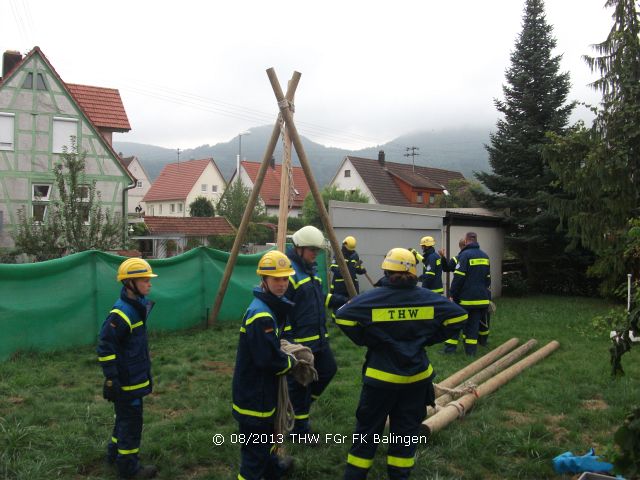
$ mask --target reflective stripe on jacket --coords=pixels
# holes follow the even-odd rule
[[[356,292],[359,293],[359,282],[357,276],[366,273],[366,269],[362,266],[357,252],[353,251],[349,255],[345,255],[345,260],[351,277],[353,281]],[[331,292],[343,295],[348,295],[346,287],[344,283],[344,279],[335,258],[334,259],[330,266],[332,274]]]
[[[426,253],[422,260],[423,266],[423,273],[420,278],[423,287],[440,294],[444,292],[442,278],[442,261],[440,257],[433,247],[431,247],[423,253]]]
[[[316,265],[310,266],[305,264],[301,257],[297,255],[293,249],[288,249],[287,255],[291,261],[295,274],[289,278],[289,286],[285,295],[294,305],[288,315],[283,337],[291,342],[302,344],[316,351],[322,348],[327,344],[326,313],[325,308],[337,308],[347,300],[340,295],[323,293],[321,280],[316,274]]]
[[[490,302],[490,293],[489,288],[491,284],[490,271],[490,263],[488,255],[479,248],[479,244],[474,242],[466,246],[459,255],[450,290],[451,296],[455,302],[466,308],[487,308]]]
[[[143,297],[133,300],[127,297],[125,288],[122,288],[121,294],[101,327],[97,349],[98,359],[101,365],[105,378],[118,378],[121,385],[120,399],[135,398],[143,397],[152,391],[151,363],[149,354],[146,321],[154,303]]]
[[[278,378],[288,372],[291,367],[291,358],[280,349],[280,338],[285,319],[284,315],[278,321],[274,312],[264,300],[256,296],[246,311],[241,325],[232,385],[233,413],[237,420],[273,423],[277,402]],[[254,296],[262,293],[261,289],[255,289]],[[275,302],[279,300],[272,296]]]
[[[379,283],[380,287],[366,292],[354,298],[336,311],[336,323],[355,344],[368,347],[363,371],[363,383],[386,388],[402,388],[423,381],[430,381],[435,375],[425,350],[426,346],[442,342],[446,339],[457,335],[467,318],[467,314],[465,310],[445,298],[426,289],[415,286],[392,286],[385,277]]]

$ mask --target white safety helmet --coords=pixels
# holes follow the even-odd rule
[[[320,230],[313,226],[304,226],[293,234],[292,237],[293,244],[297,247],[308,247],[323,248],[325,244],[325,240],[324,236]]]

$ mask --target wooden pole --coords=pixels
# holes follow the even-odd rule
[[[246,207],[231,251],[225,269],[208,321],[209,326],[215,324],[232,272],[254,208],[271,158],[280,134],[280,115],[279,115],[266,148],[258,174]],[[287,93],[287,99],[292,99],[298,85],[301,74],[298,72],[294,72]],[[235,172],[239,179],[240,172]]]
[[[514,348],[520,341],[516,338],[512,338],[498,347],[476,360],[462,369],[440,382],[439,385],[448,388],[453,388],[461,383],[465,380],[488,366],[506,353]]]
[[[477,385],[487,380],[510,365],[518,359],[527,353],[537,345],[537,340],[531,338],[529,341],[501,358],[454,388],[459,389],[463,389],[468,386]],[[437,397],[435,402],[437,406],[443,406],[453,400],[453,396],[449,392]],[[428,417],[435,414],[435,409],[428,407],[427,412]]]
[[[270,81],[282,115],[285,120],[285,124],[294,146],[308,182],[322,222],[326,230],[338,264],[346,285],[349,296],[354,297],[356,293],[354,285],[339,244],[336,237],[320,192],[312,172],[289,108],[289,102],[285,100],[276,74],[274,69],[271,68],[266,71]]]
[[[476,360],[462,369],[438,383],[439,386],[447,388],[453,388],[459,385],[472,375],[476,374],[484,369],[515,347],[519,342],[519,338],[512,338],[498,347]],[[389,422],[387,417],[386,425],[388,426]],[[428,408],[426,412],[430,412]]]
[[[478,398],[481,398],[495,391],[526,369],[548,356],[561,345],[555,340],[550,342],[545,346],[480,385],[477,389],[475,394],[468,394],[449,404],[423,422],[422,427],[425,433],[430,436],[439,431],[463,415],[471,409]]]
[[[287,222],[289,211],[289,207],[288,203],[290,187],[290,181],[289,174],[291,170],[291,153],[292,143],[285,123],[283,130],[284,138],[283,159],[281,167],[281,183],[279,205],[278,230],[277,231],[277,249],[284,252],[286,240],[287,228]],[[293,111],[290,113],[293,115]]]

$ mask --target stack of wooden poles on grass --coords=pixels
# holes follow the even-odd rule
[[[530,340],[516,349],[511,351],[519,342],[518,338],[513,338],[498,347],[441,382],[434,385],[436,392],[436,409],[429,407],[427,411],[428,418],[422,423],[423,432],[430,436],[439,431],[471,410],[476,401],[495,391],[518,375],[523,371],[548,356],[560,346],[559,342],[553,341],[514,364],[513,363],[532,350],[538,344],[534,338]],[[462,395],[455,399],[455,395]]]

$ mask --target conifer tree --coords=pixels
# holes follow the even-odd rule
[[[556,179],[542,155],[542,146],[549,142],[546,132],[563,133],[574,105],[566,102],[570,84],[569,74],[560,72],[560,56],[552,54],[557,42],[552,34],[552,27],[546,22],[543,0],[526,0],[521,31],[511,54],[511,63],[505,74],[507,84],[503,86],[504,100],[494,99],[496,108],[503,115],[496,123],[496,131],[490,135],[490,144],[486,146],[492,171],[479,173],[475,175],[491,192],[478,195],[485,207],[506,212],[507,248],[524,263],[529,284],[533,289],[542,289],[554,284],[549,278],[550,273],[558,272],[558,263],[563,263],[563,259],[553,257],[564,256],[565,243],[563,234],[556,232],[558,217],[550,213],[543,195],[553,189],[552,182]]]
[[[634,0],[608,0],[604,6],[613,8],[613,25],[605,41],[594,46],[597,56],[584,56],[589,67],[601,77],[591,85],[603,94],[600,106],[595,108],[596,118],[590,128],[579,122],[565,135],[551,135],[553,143],[544,150],[565,194],[552,199],[551,204],[566,222],[570,233],[576,241],[595,252],[598,259],[589,271],[602,280],[601,286],[604,293],[610,293],[622,282],[632,260],[625,251],[630,219],[638,218],[640,203],[640,27]]]

